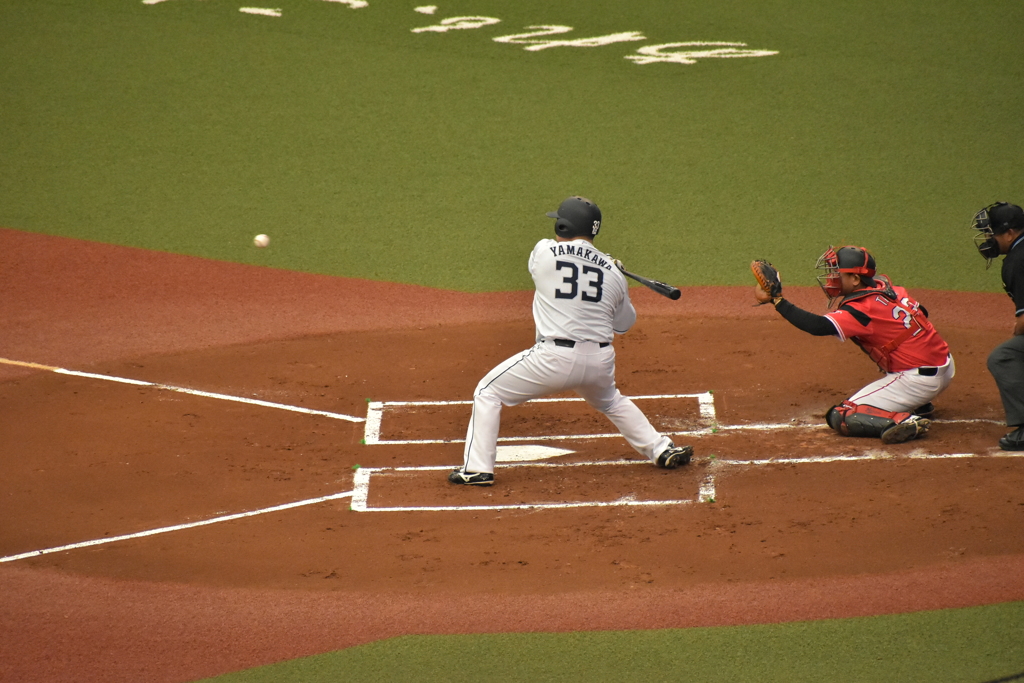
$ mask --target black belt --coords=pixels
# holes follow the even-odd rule
[[[936,376],[938,372],[939,368],[937,367],[918,367],[918,375],[931,376]]]
[[[557,346],[569,348],[574,348],[577,342],[573,340],[561,339],[552,339],[553,343]],[[606,347],[611,344],[607,342],[600,342],[598,347],[602,348]]]

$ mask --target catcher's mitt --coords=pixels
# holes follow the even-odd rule
[[[780,274],[769,261],[759,259],[751,262],[750,268],[761,289],[771,298],[771,302],[776,303],[782,296],[782,286]],[[770,303],[766,301],[764,303]]]

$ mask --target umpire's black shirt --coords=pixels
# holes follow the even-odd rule
[[[1004,289],[1012,299],[1016,308],[1015,317],[1024,314],[1024,234],[1014,241],[1004,259],[1001,273]]]

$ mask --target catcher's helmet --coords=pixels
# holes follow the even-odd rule
[[[548,212],[547,216],[556,219],[555,231],[558,236],[563,238],[584,237],[591,239],[597,236],[601,226],[602,215],[600,209],[588,199],[580,196],[572,196],[563,201],[556,212]]]
[[[873,285],[873,278],[876,272],[876,264],[874,258],[866,249],[855,246],[844,246],[837,250],[830,246],[828,250],[818,258],[815,269],[824,269],[825,273],[817,277],[819,284],[830,300],[830,306],[842,293],[842,286],[839,274],[844,272],[860,275],[862,280],[869,286]]]
[[[836,251],[838,271],[856,274],[871,278],[875,275],[876,269],[875,258],[865,249],[854,246],[845,246]]]

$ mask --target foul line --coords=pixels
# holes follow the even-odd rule
[[[49,371],[59,374],[147,387],[198,396],[271,408],[353,422],[365,422],[365,418],[352,416],[325,411],[314,410],[290,405],[203,391],[182,387],[120,377],[76,371],[34,363],[0,358],[0,364],[5,364]]]
[[[311,499],[304,500],[251,511],[207,519],[197,522],[182,524],[112,537],[93,540],[40,550],[33,551],[0,558],[1,563],[86,547],[99,545],[155,535],[219,523],[304,506],[311,505],[341,498],[352,496],[354,491],[349,491]]]

